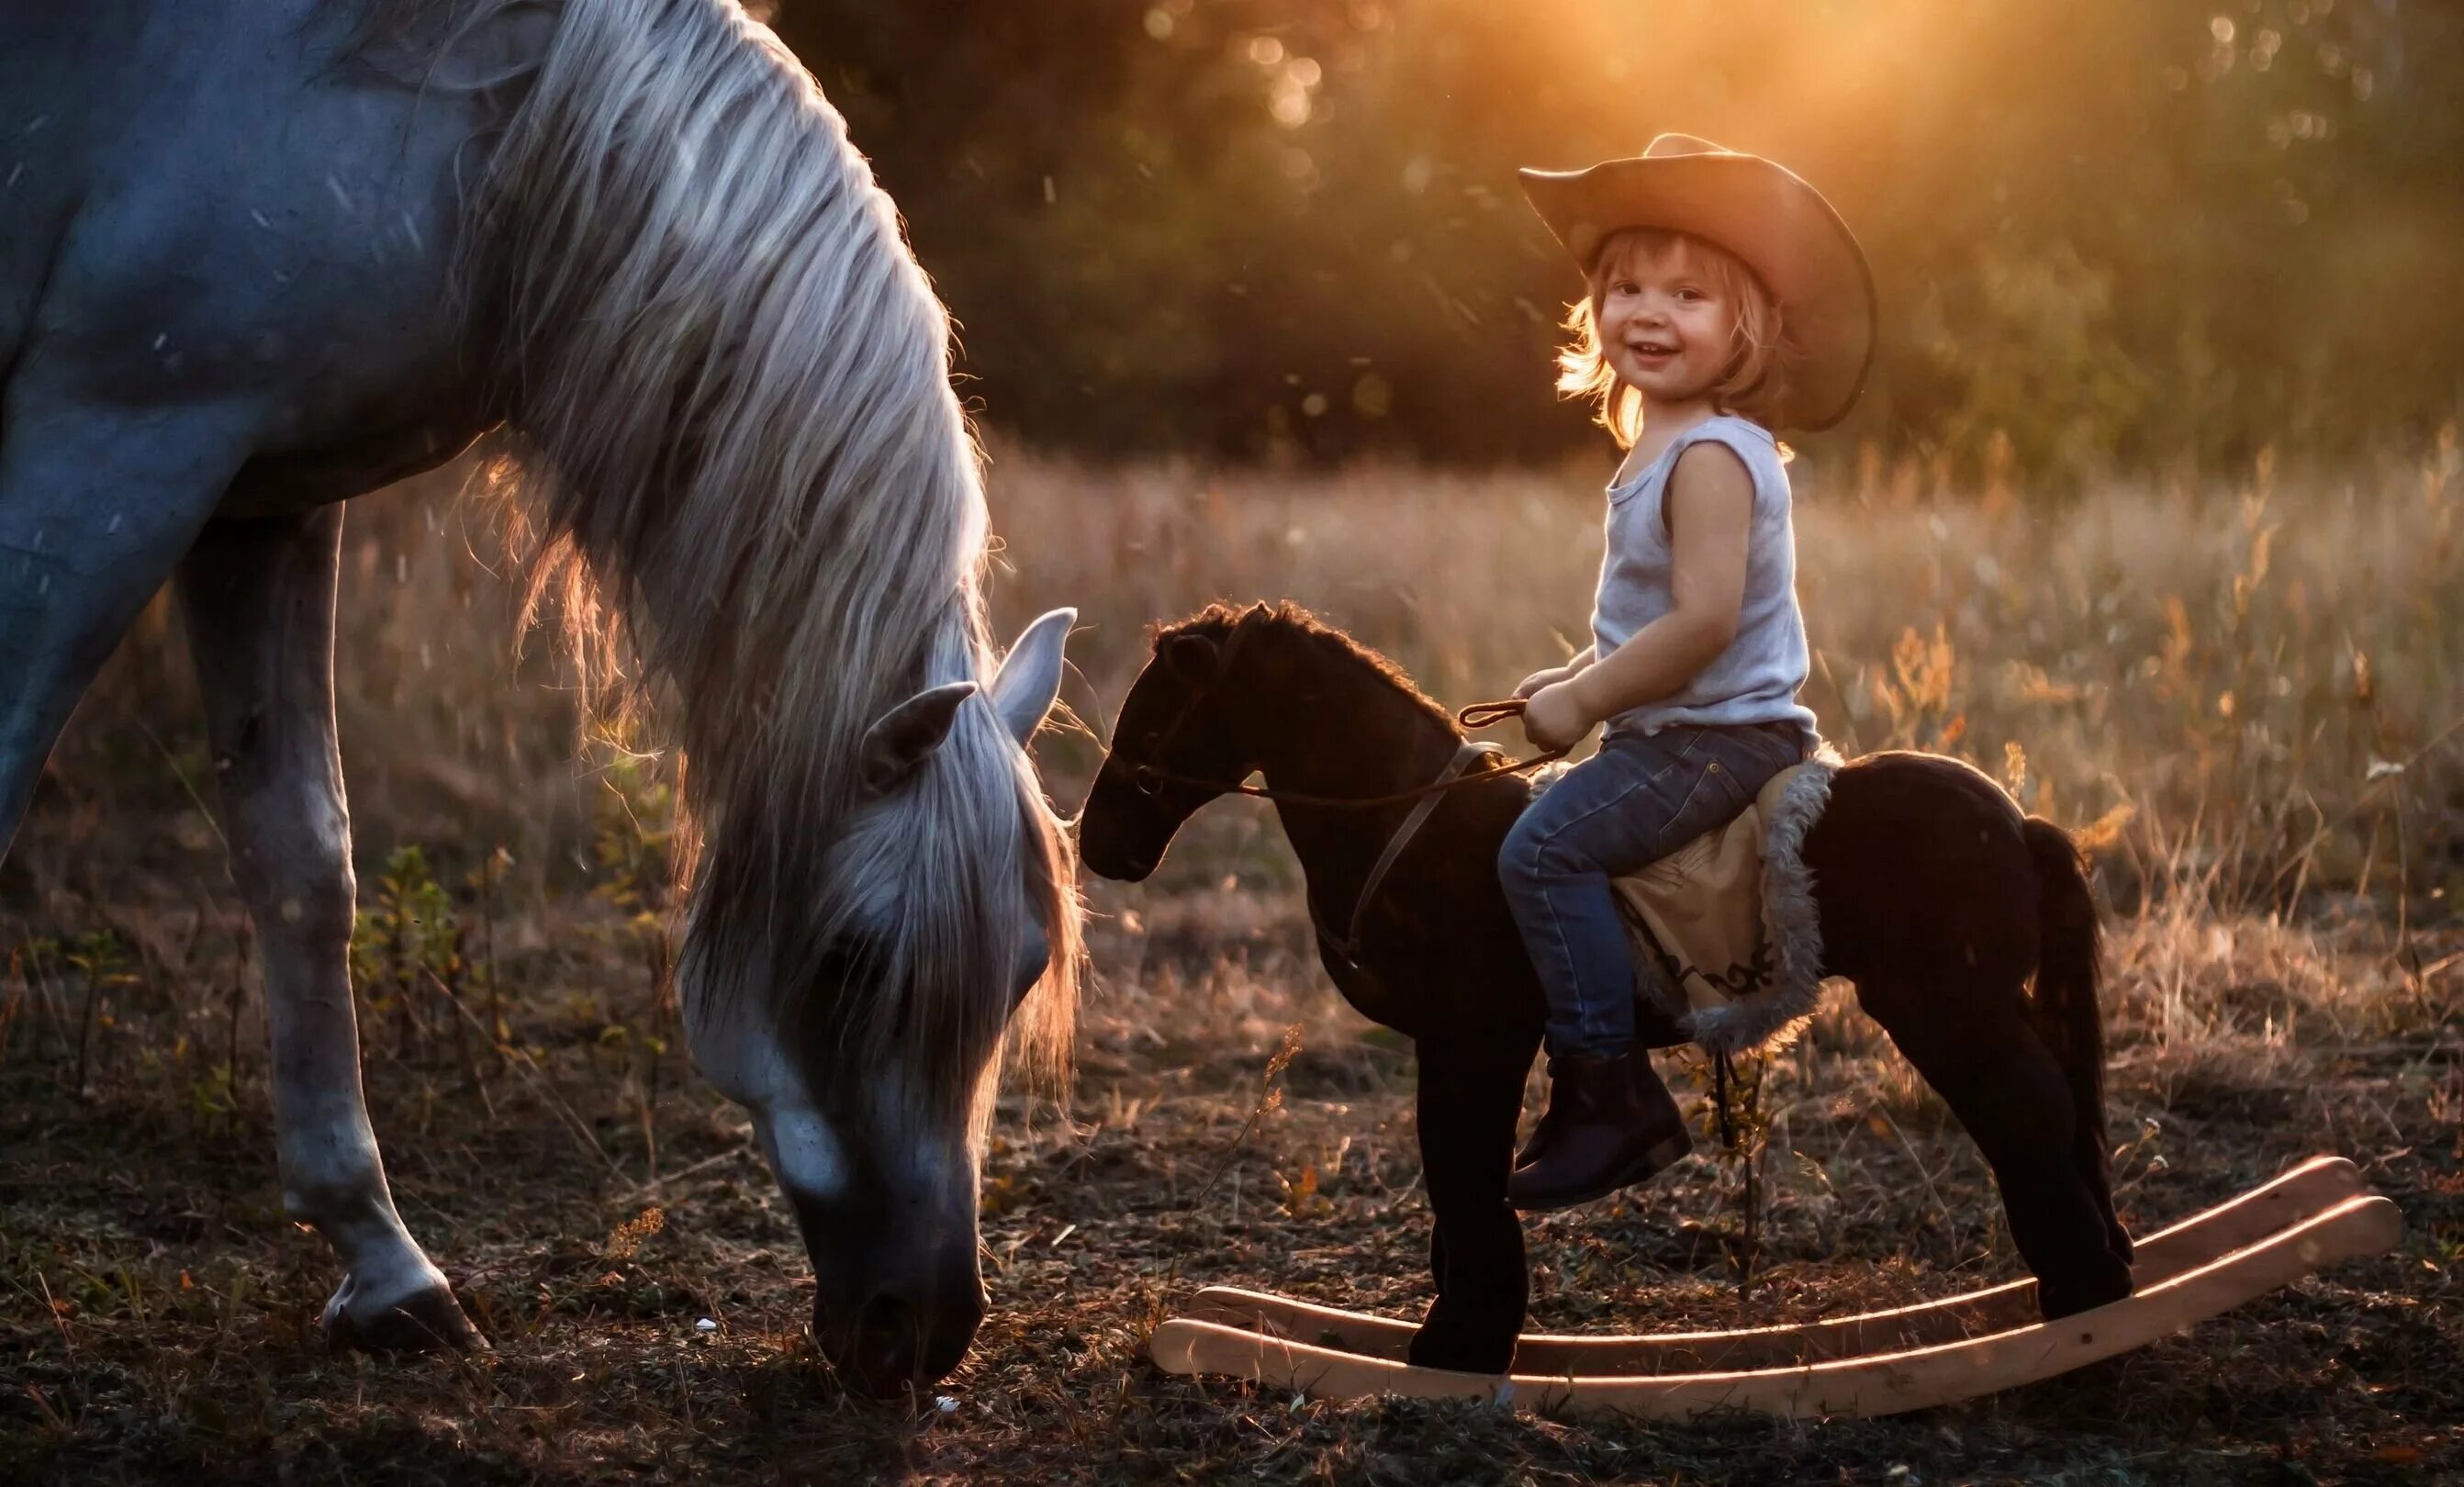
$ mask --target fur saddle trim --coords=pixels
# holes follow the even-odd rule
[[[1706,1053],[1734,1055],[1790,1041],[1817,1008],[1821,993],[1823,948],[1813,874],[1803,859],[1807,837],[1825,810],[1842,757],[1826,743],[1809,759],[1772,778],[1741,817],[1647,867],[1612,882],[1637,964],[1638,995],[1652,999]],[[1535,797],[1565,771],[1560,765],[1534,781]]]
[[[1832,783],[1843,759],[1827,744],[1776,792],[1770,802],[1762,835],[1761,922],[1775,966],[1768,986],[1716,1005],[1692,1007],[1680,1014],[1680,1023],[1706,1052],[1734,1055],[1768,1045],[1786,1046],[1818,1008],[1821,992],[1823,946],[1813,874],[1803,858],[1805,839],[1827,808]]]

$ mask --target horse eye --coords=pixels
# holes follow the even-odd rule
[[[859,933],[843,933],[831,941],[823,957],[821,974],[827,983],[839,986],[861,985],[867,980],[879,959],[878,948],[869,937]]]

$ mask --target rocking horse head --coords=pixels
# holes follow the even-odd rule
[[[1079,851],[1089,868],[1106,879],[1140,882],[1155,870],[1182,822],[1256,768],[1254,703],[1236,683],[1236,667],[1256,662],[1262,637],[1278,616],[1262,602],[1243,612],[1219,605],[1155,633],[1153,660],[1134,681],[1116,716],[1112,748],[1082,811]]]

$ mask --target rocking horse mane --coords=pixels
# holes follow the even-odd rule
[[[1201,633],[1220,642],[1244,621],[1297,638],[1323,658],[1363,672],[1397,693],[1460,738],[1461,733],[1451,712],[1420,690],[1414,680],[1389,658],[1323,621],[1306,607],[1287,601],[1275,603],[1259,602],[1244,609],[1218,602],[1181,620],[1151,627],[1151,641],[1156,651],[1180,635]]]
[[[581,671],[585,703],[620,728],[654,690],[671,696],[683,746],[680,873],[694,888],[678,975],[690,1009],[765,995],[824,1022],[830,1057],[854,1069],[899,1052],[939,1091],[1009,1008],[987,994],[982,967],[1017,965],[1018,862],[1051,945],[1050,972],[1015,1020],[1024,1050],[1056,1076],[1066,1064],[1080,965],[1073,851],[1024,754],[981,699],[963,707],[944,746],[893,805],[907,849],[895,862],[832,863],[830,853],[861,802],[860,744],[868,725],[921,688],[996,669],[981,591],[988,525],[977,446],[950,383],[948,317],[842,119],[778,38],[732,0],[567,0],[466,207],[461,298],[490,318],[495,385],[519,453],[496,473],[522,497],[511,519],[539,533],[528,620],[552,603]],[[376,0],[361,36],[458,35],[526,0]],[[856,931],[886,944],[882,995],[865,1006],[807,1006],[831,955]],[[893,903],[897,924],[865,923]]]

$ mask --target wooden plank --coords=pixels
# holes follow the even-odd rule
[[[2010,1330],[2035,1322],[2035,1280],[2031,1278],[1907,1307],[1797,1323],[1722,1331],[1639,1335],[1531,1333],[1520,1338],[1513,1367],[1519,1372],[1541,1374],[1604,1374],[1767,1367],[1899,1349]],[[2365,1189],[2360,1171],[2345,1157],[2317,1156],[2223,1204],[2199,1213],[2138,1242],[2133,1277],[2143,1290],[2211,1261]],[[1410,1321],[1331,1308],[1276,1295],[1230,1287],[1208,1287],[1195,1296],[1184,1316],[1376,1357],[1402,1360],[1418,1324]]]
[[[1532,1409],[1681,1420],[1722,1410],[1758,1411],[1780,1416],[1884,1415],[1968,1399],[2042,1379],[2148,1345],[2343,1259],[2385,1252],[2402,1239],[2402,1215],[2386,1197],[2354,1196],[2252,1245],[2105,1306],[2064,1319],[1968,1341],[1780,1368],[1641,1376],[1482,1375],[1423,1368],[1187,1319],[1169,1320],[1153,1336],[1149,1348],[1157,1365],[1171,1372],[1229,1374],[1333,1400],[1386,1394],[1518,1404]]]

